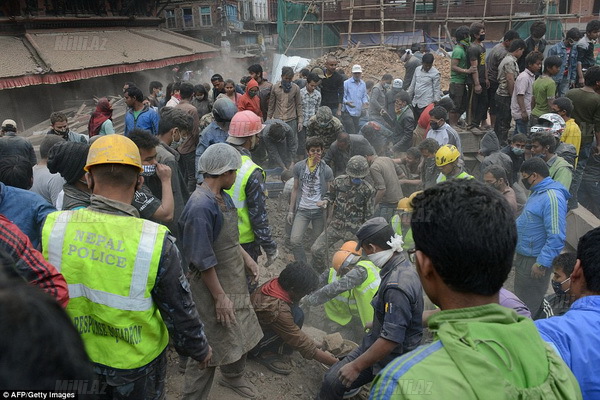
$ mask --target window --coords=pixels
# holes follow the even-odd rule
[[[202,6],[204,7],[200,7],[200,14],[201,26],[212,26],[212,20],[211,7],[209,6]]]
[[[419,14],[423,14],[434,13],[435,11],[435,0],[417,0],[416,5],[416,13]]]
[[[389,4],[393,4],[392,8],[396,9],[399,8],[406,8],[407,6],[407,0],[387,0],[389,1],[385,1]]]
[[[191,8],[183,8],[183,24],[184,28],[193,28],[194,24],[193,13]]]
[[[165,16],[166,24],[166,28],[169,29],[175,29],[176,27],[175,11],[173,10],[165,10],[164,14]]]

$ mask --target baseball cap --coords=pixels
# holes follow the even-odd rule
[[[352,69],[352,73],[361,73],[363,72],[361,66],[357,64],[355,65],[353,65]]]
[[[16,132],[16,129],[17,125],[15,121],[11,119],[7,119],[3,121],[1,127],[3,130],[7,130],[10,128],[14,129]]]

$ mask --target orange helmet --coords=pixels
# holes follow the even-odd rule
[[[247,110],[241,111],[235,114],[230,123],[228,134],[234,137],[247,137],[255,135],[261,132],[265,126],[262,122],[261,118],[257,116],[254,112]]]
[[[360,256],[348,251],[344,250],[340,250],[335,253],[332,262],[332,266],[337,274],[342,269],[346,268],[350,265],[352,265],[359,261]]]
[[[362,250],[356,250],[357,245],[357,241],[347,241],[341,246],[340,251],[346,251],[358,256],[362,256]]]

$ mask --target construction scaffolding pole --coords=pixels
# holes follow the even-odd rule
[[[324,20],[325,16],[324,14],[325,12],[324,8],[325,0],[322,0],[321,3],[321,54],[323,53],[324,47]]]
[[[352,24],[353,24],[354,4],[354,0],[350,0],[350,11],[348,24],[347,43],[347,47],[350,48],[351,44]]]
[[[514,0],[511,0],[510,4],[509,19],[509,30],[513,29],[512,28],[512,22],[513,12]]]
[[[384,4],[384,0],[380,0],[380,45],[384,47],[385,41],[385,33],[384,35],[385,29],[385,25]]]
[[[286,55],[293,42],[297,35],[299,31],[302,27],[309,12],[314,3],[314,0],[309,4],[303,17],[298,26],[284,53],[282,54]],[[311,41],[312,39],[312,34],[311,36]]]

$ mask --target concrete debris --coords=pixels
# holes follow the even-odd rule
[[[351,48],[347,49],[340,49],[312,60],[307,68],[311,69],[315,67],[324,67],[326,59],[330,55],[334,55],[338,58],[339,62],[338,68],[342,68],[349,78],[351,74],[351,69],[354,64],[360,64],[363,70],[363,79],[378,82],[384,74],[389,73],[395,78],[399,78],[404,79],[405,71],[404,64],[400,61],[400,57],[396,51],[380,48],[369,49],[357,48]],[[450,58],[444,55],[434,54],[435,58],[434,65],[441,73],[441,82],[442,90],[448,90],[450,77]]]

